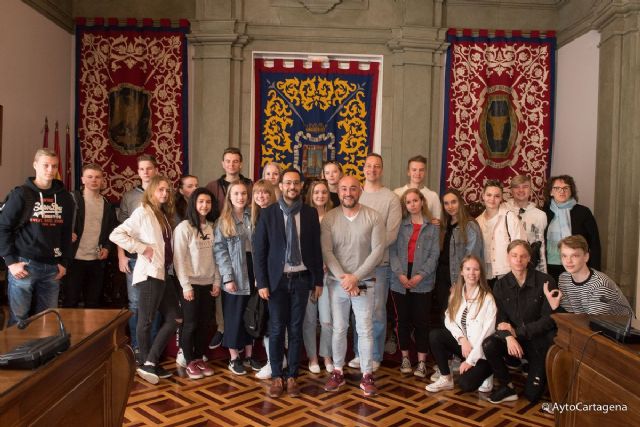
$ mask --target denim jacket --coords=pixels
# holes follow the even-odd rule
[[[251,227],[250,210],[245,210],[242,221],[236,220],[236,228],[239,233],[235,236],[227,237],[223,236],[219,222],[216,226],[215,230],[214,253],[215,259],[219,269],[223,284],[232,281],[236,283],[237,291],[228,293],[235,295],[250,295],[250,285],[247,265],[246,252],[246,240],[251,238]]]
[[[483,237],[479,225],[474,221],[469,221],[466,226],[467,240],[466,245],[459,226],[456,226],[453,231],[450,243],[449,255],[450,259],[449,261],[451,284],[455,283],[461,270],[461,264],[464,257],[468,255],[475,255],[484,263]]]
[[[416,243],[412,271],[412,275],[420,274],[423,278],[411,292],[418,293],[424,293],[432,291],[434,287],[437,264],[439,253],[439,228],[431,223],[425,216]],[[405,294],[406,290],[401,284],[398,276],[402,274],[406,275],[408,270],[408,249],[409,241],[413,232],[413,226],[410,216],[406,216],[403,220],[400,226],[397,239],[391,246],[389,253],[391,270],[394,273],[391,278],[391,288],[394,292]]]

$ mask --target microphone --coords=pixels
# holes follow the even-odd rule
[[[22,320],[18,321],[17,325],[18,329],[22,330],[28,327],[33,321],[46,315],[50,313],[54,313],[57,316],[59,324],[60,336],[64,337],[68,336],[61,316],[57,310],[52,309],[48,309],[40,313],[27,319]]]
[[[631,308],[627,305],[622,304],[612,299],[605,296],[601,296],[599,301],[606,304],[612,304],[624,308],[627,312],[628,318],[624,332],[624,335],[627,336],[630,334],[632,321],[633,318],[637,318],[635,314]]]
[[[52,309],[48,309],[26,320],[19,321],[17,325],[18,329],[23,330],[29,326],[33,321],[48,314],[53,313],[57,316],[59,324],[59,334],[57,335],[32,339],[15,347],[8,352],[0,355],[0,368],[7,369],[34,369],[59,355],[70,347],[70,337],[65,328],[60,313]]]

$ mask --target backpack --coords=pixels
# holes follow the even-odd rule
[[[4,207],[9,198],[20,188],[22,188],[24,202],[21,215],[18,224],[15,228],[16,231],[28,224],[30,221],[36,201],[36,197],[33,190],[26,185],[23,184],[22,186],[18,186],[13,189],[0,204],[0,214],[1,216]]]
[[[243,317],[245,328],[248,334],[253,337],[256,338],[263,336],[266,329],[268,312],[267,311],[267,301],[261,298],[257,291],[250,296],[250,297],[246,308]]]

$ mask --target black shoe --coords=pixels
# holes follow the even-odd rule
[[[516,391],[511,387],[507,385],[503,385],[492,393],[489,399],[489,402],[496,404],[504,402],[513,401],[517,400],[518,398]]]
[[[159,366],[154,367],[156,368],[156,374],[157,374],[159,378],[163,378],[164,379],[169,378],[173,375],[172,372],[168,371],[161,366],[157,365]]]
[[[504,359],[506,365],[509,370],[514,371],[520,370],[522,367],[522,362],[519,358],[508,355]]]
[[[229,369],[233,374],[240,375],[246,375],[246,371],[240,358],[237,358],[233,360],[230,360],[229,365]]]
[[[142,357],[139,349],[137,348],[136,348],[132,351],[134,351],[134,357],[136,365],[137,366],[142,366],[144,361],[143,362]]]
[[[157,375],[155,366],[147,365],[143,365],[138,367],[136,371],[141,378],[152,384],[158,384],[159,380],[159,376]]]
[[[243,365],[245,368],[249,368],[253,370],[254,371],[260,371],[263,365],[258,362],[250,357],[248,357],[243,360]]]
[[[210,349],[214,349],[221,346],[222,341],[223,337],[223,333],[219,331],[216,331],[216,332],[212,338],[208,346]]]

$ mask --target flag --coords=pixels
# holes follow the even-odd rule
[[[54,145],[54,151],[58,159],[58,170],[56,178],[57,179],[61,180],[62,178],[62,168],[60,151],[59,132],[58,123],[56,120],[55,124]]]
[[[48,123],[48,119],[46,116],[45,118],[44,133],[43,144],[43,148],[46,149],[48,148],[48,136],[49,132]]]
[[[65,187],[69,192],[71,189],[71,152],[70,135],[69,126],[67,123],[66,130],[66,143],[65,152],[66,156],[65,167],[65,177],[64,181]]]

